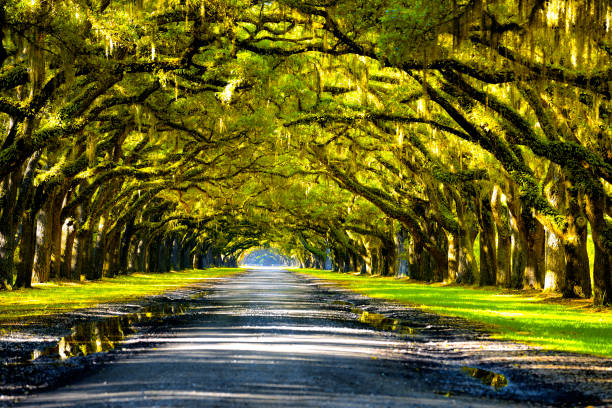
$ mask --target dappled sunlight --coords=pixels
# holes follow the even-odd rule
[[[186,311],[187,324],[176,328],[172,333],[129,337],[123,343],[126,348],[142,351],[127,359],[120,359],[110,369],[120,370],[109,377],[102,371],[85,384],[76,384],[64,393],[50,397],[43,395],[32,401],[30,406],[46,407],[78,405],[86,397],[89,406],[130,403],[145,405],[188,405],[196,401],[198,405],[234,405],[285,406],[293,400],[297,406],[318,406],[351,407],[364,405],[375,407],[401,407],[419,404],[435,407],[448,406],[449,398],[430,392],[419,392],[419,373],[406,367],[406,357],[410,355],[410,364],[422,365],[444,371],[448,377],[472,381],[461,370],[463,360],[439,364],[440,353],[462,347],[466,350],[474,346],[473,342],[450,342],[446,345],[408,347],[400,330],[396,335],[389,334],[405,323],[370,311],[365,311],[339,303],[335,305],[313,299],[311,285],[301,285],[292,278],[283,276],[284,280],[293,283],[271,284],[279,271],[254,271],[249,275],[224,285],[225,290],[216,289],[206,302]],[[469,406],[487,406],[486,401],[470,400]],[[339,315],[338,307],[350,309]],[[454,397],[453,401],[460,404],[462,397]]]
[[[25,402],[24,407],[77,407],[86,399],[88,407],[129,404],[136,406],[287,406],[288,402],[297,406],[332,407],[396,407],[415,406],[446,407],[451,403],[459,406],[488,407],[500,401],[458,396],[458,393],[519,398],[550,395],[549,389],[517,382],[515,365],[544,373],[563,372],[576,360],[543,360],[525,345],[485,339],[445,326],[434,320],[418,323],[418,330],[406,331],[411,322],[363,309],[348,301],[314,296],[318,289],[288,272],[273,270],[257,270],[220,285],[183,315],[184,323],[169,332],[129,337],[120,343],[128,350],[139,351],[128,358],[119,359],[111,366],[81,383],[48,395],[43,394]],[[598,371],[605,376],[607,367]]]
[[[303,272],[338,283],[347,288],[369,296],[395,301],[445,315],[461,317],[488,325],[494,331],[499,331],[497,338],[522,341],[557,350],[590,352],[600,355],[612,355],[612,344],[609,340],[612,323],[612,311],[593,312],[581,309],[569,309],[567,305],[546,301],[546,297],[531,296],[503,293],[499,289],[487,288],[474,288],[416,283],[385,277],[360,276],[313,270],[303,270]]]

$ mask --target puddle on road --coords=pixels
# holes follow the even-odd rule
[[[461,370],[466,374],[470,376],[479,380],[486,385],[491,386],[497,390],[500,390],[507,386],[508,386],[508,380],[504,375],[487,370],[471,367],[464,366]]]
[[[185,303],[163,303],[144,307],[141,312],[120,316],[107,318],[97,321],[81,323],[71,328],[71,334],[62,338],[56,345],[33,351],[31,358],[31,362],[43,357],[49,357],[53,359],[62,360],[77,356],[85,356],[92,353],[103,352],[113,350],[117,344],[125,340],[126,336],[136,333],[135,323],[153,320],[172,315],[183,315],[189,306]]]
[[[329,303],[332,305],[336,305],[345,306],[354,307],[354,306],[351,302],[339,300],[335,300]]]
[[[413,335],[418,333],[418,330],[407,325],[404,321],[388,317],[382,314],[366,311],[357,307],[351,302],[340,300],[335,300],[330,302],[331,305],[346,306],[350,307],[351,312],[356,314],[359,316],[358,320],[373,327],[377,330],[394,332],[403,335]]]
[[[417,333],[417,330],[406,325],[401,320],[388,317],[382,314],[365,311],[358,308],[351,308],[352,312],[359,315],[359,321],[367,324],[379,330],[395,332],[404,335],[413,335]]]

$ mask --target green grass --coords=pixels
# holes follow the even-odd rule
[[[325,271],[304,269],[297,272],[333,281],[351,290],[373,297],[396,301],[439,314],[462,317],[474,322],[485,323],[495,338],[510,340],[532,344],[548,349],[568,351],[612,357],[612,311],[608,309],[594,309],[585,301],[560,301],[535,293],[530,295],[511,293],[506,293],[498,289],[465,287],[450,285],[416,283],[395,278],[362,276]]]
[[[35,284],[33,289],[23,289],[5,292],[0,292],[0,323],[5,329],[10,326],[26,324],[35,318],[41,316],[65,312],[81,308],[89,308],[101,303],[118,302],[127,302],[147,296],[159,294],[174,289],[212,278],[228,276],[243,270],[238,268],[213,268],[204,270],[189,270],[177,272],[142,274],[138,273],[112,278],[105,278],[99,281],[87,282],[56,282],[40,284]]]

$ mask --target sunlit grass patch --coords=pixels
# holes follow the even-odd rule
[[[396,301],[443,315],[462,317],[474,322],[484,323],[490,330],[495,338],[529,343],[548,349],[585,353],[612,357],[612,311],[608,309],[597,309],[585,306],[585,301],[568,301],[558,302],[533,294],[508,293],[494,288],[477,288],[452,285],[430,284],[420,283],[387,277],[373,277],[307,269],[303,269],[298,272],[333,281],[342,285],[351,290],[373,297]]]
[[[189,285],[199,281],[231,275],[243,270],[239,268],[212,268],[204,270],[190,270],[148,274],[138,273],[111,278],[105,278],[99,281],[89,282],[52,282],[34,285],[33,289],[22,289],[6,292],[0,292],[0,324],[7,325],[20,325],[32,320],[39,316],[65,312],[76,309],[93,307],[99,303],[122,302],[127,302],[147,296],[160,294],[166,291]]]

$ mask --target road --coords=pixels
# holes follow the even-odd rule
[[[30,396],[19,403],[19,407],[154,407],[169,406],[192,407],[273,407],[277,406],[314,407],[482,407],[523,405],[481,394],[474,378],[474,395],[448,391],[448,381],[437,381],[436,376],[448,376],[431,369],[420,372],[401,350],[410,346],[411,338],[377,331],[358,321],[349,313],[333,306],[316,285],[288,271],[276,270],[253,270],[234,279],[224,281],[202,302],[190,311],[190,319],[151,339],[152,345],[108,364],[94,374],[57,390]],[[459,379],[468,376],[452,371]],[[440,367],[449,365],[441,360]]]

